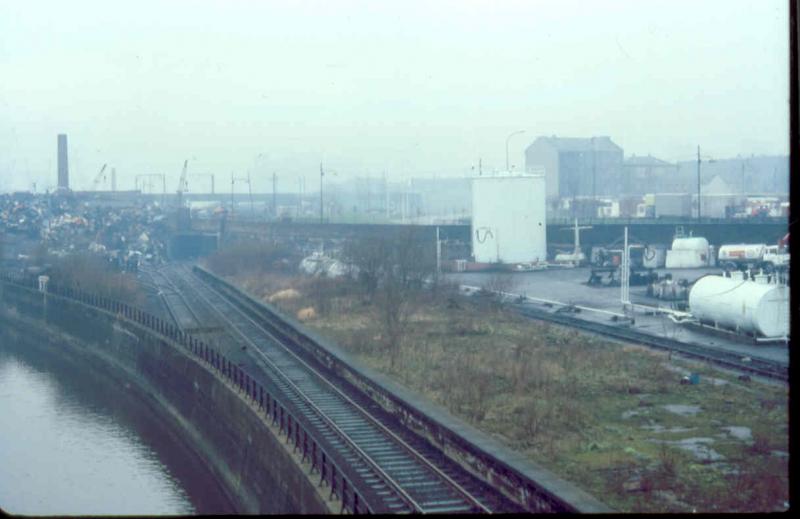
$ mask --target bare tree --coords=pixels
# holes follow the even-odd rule
[[[500,292],[509,293],[516,287],[516,283],[511,273],[503,272],[496,272],[489,277],[481,286],[482,292],[480,295],[486,303],[488,309],[498,313],[505,305],[505,296]]]
[[[386,255],[381,270],[381,276],[376,304],[385,337],[384,341],[390,357],[390,366],[394,368],[414,307],[412,303],[422,285],[424,275],[423,262],[418,256],[421,251],[415,233],[408,231],[387,244],[384,237]]]
[[[415,230],[410,229],[402,231],[393,237],[385,236],[359,239],[345,247],[345,257],[358,268],[360,281],[369,300],[374,304],[378,319],[382,327],[384,344],[390,356],[391,368],[395,365],[398,353],[407,330],[409,320],[416,306],[414,302],[419,296],[420,291],[431,278],[435,269],[435,261],[432,253]]]
[[[386,238],[372,239],[367,237],[348,241],[343,248],[343,258],[357,269],[357,280],[364,290],[368,302],[373,302],[386,261],[388,253]]]
[[[331,300],[333,295],[332,284],[334,280],[328,279],[323,271],[318,276],[314,276],[310,282],[311,294],[314,300],[317,313],[321,316],[327,315],[331,309]]]

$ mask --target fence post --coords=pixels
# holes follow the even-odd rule
[[[312,437],[312,441],[311,464],[310,473],[313,473],[314,468],[319,469],[318,464],[318,454],[317,443]]]
[[[330,499],[336,496],[336,465],[333,463],[331,463],[330,470],[330,484],[331,492],[329,498]]]
[[[342,476],[341,478],[341,492],[340,490],[342,504],[341,505],[340,513],[344,512],[346,508],[347,502],[347,481],[346,477]]]

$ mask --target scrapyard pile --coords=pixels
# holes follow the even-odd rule
[[[38,237],[42,220],[47,208],[38,200],[17,195],[5,195],[0,198],[0,224],[6,232],[14,234],[23,234],[33,238]]]
[[[116,208],[92,206],[74,200],[18,194],[0,197],[0,226],[8,233],[24,234],[33,239],[38,239],[47,249],[49,253],[57,257],[86,252],[103,256],[116,268],[123,270],[136,270],[141,262],[158,264],[164,261],[166,250],[163,237],[166,233],[166,216],[157,202],[136,207]]]

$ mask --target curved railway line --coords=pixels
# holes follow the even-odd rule
[[[533,307],[530,302],[524,303],[514,302],[513,307],[522,315],[535,319],[562,325],[624,341],[679,354],[684,356],[709,362],[733,370],[781,381],[789,381],[789,367],[784,363],[756,356],[747,356],[725,349],[688,343],[665,337],[645,333],[625,326],[611,325],[579,318],[561,313],[554,313]]]
[[[176,289],[170,278],[155,268],[141,268],[140,271],[147,275],[151,280],[158,293],[165,305],[169,314],[178,327],[184,331],[189,330],[198,326],[200,322],[195,312],[186,300],[182,293]]]
[[[374,512],[401,513],[487,513],[521,511],[520,507],[480,480],[470,474],[425,441],[396,423],[394,419],[367,397],[333,383],[321,367],[314,366],[295,352],[286,337],[271,330],[268,322],[246,311],[243,301],[233,301],[187,270],[177,267],[168,270],[170,279],[182,290],[191,291],[192,297],[214,312],[218,321],[227,325],[233,335],[253,353],[269,376],[277,394],[285,395],[286,403],[319,437],[352,473],[348,474]]]
[[[156,268],[140,269],[152,280],[152,284],[156,287],[172,319],[182,331],[193,333],[219,330],[216,317],[208,308],[203,307],[199,309],[188,302],[185,295],[186,287],[181,279],[166,275],[163,271]]]

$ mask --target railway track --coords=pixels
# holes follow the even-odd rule
[[[573,317],[562,313],[554,313],[533,307],[529,304],[521,303],[514,303],[513,307],[522,315],[539,320],[547,321],[613,338],[662,350],[674,352],[685,356],[709,362],[744,373],[757,375],[776,380],[788,381],[788,366],[779,362],[754,356],[746,356],[724,349],[683,342],[665,337],[661,337],[645,333],[623,326],[615,326]]]
[[[209,311],[200,311],[186,299],[185,290],[180,279],[166,274],[157,268],[142,269],[151,279],[164,303],[172,319],[181,330],[188,333],[208,332],[221,330],[213,313]]]
[[[181,281],[175,284],[182,290],[191,291],[192,297],[217,313],[217,317],[258,359],[262,368],[267,372],[276,391],[319,437],[351,470],[349,475],[362,491],[374,512],[398,513],[482,513],[520,511],[519,507],[490,487],[465,471],[425,441],[401,427],[391,417],[365,396],[346,391],[329,380],[321,367],[313,365],[294,352],[286,337],[277,338],[267,321],[246,311],[246,302],[231,300],[230,293],[225,296],[184,268],[173,268],[170,277]]]

